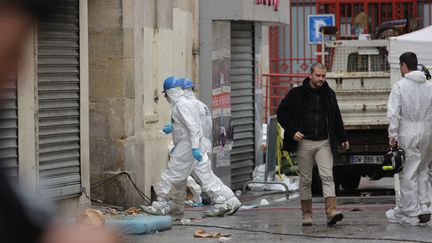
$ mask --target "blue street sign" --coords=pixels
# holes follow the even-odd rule
[[[322,40],[320,29],[323,26],[335,26],[335,15],[329,14],[319,14],[315,15],[309,15],[308,18],[308,43],[311,44],[320,44]]]

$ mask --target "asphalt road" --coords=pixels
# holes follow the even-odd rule
[[[194,231],[201,229],[211,232],[221,232],[230,234],[231,236],[228,242],[326,242],[330,243],[351,242],[432,242],[432,224],[421,226],[406,226],[388,222],[385,216],[385,212],[394,206],[393,178],[388,178],[372,182],[363,177],[359,189],[353,192],[342,192],[343,196],[338,197],[338,208],[344,212],[344,220],[333,227],[326,226],[326,216],[324,210],[324,201],[322,197],[314,197],[313,202],[314,224],[310,227],[301,227],[301,214],[299,198],[297,193],[292,193],[289,200],[285,200],[284,194],[276,194],[268,195],[269,191],[257,193],[249,192],[241,196],[245,205],[258,204],[257,208],[238,211],[235,215],[218,218],[202,218],[202,212],[207,208],[190,208],[179,218],[185,218],[191,220],[185,223],[175,222],[171,230],[148,235],[128,237],[128,242],[165,242],[169,243],[186,242],[222,242],[217,239],[202,239],[193,237]],[[265,206],[258,205],[264,199],[271,203]]]

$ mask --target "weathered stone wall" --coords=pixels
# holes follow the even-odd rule
[[[192,77],[194,59],[192,53],[194,21],[193,15],[194,1],[184,0],[107,0],[103,1],[89,1],[90,92],[90,138],[91,184],[110,177],[121,171],[129,172],[140,188],[150,197],[150,186],[157,182],[167,162],[170,136],[163,135],[160,130],[169,120],[169,106],[161,93],[163,79],[171,75]],[[124,176],[102,187],[92,190],[92,198],[100,199],[107,203],[129,206],[144,203]]]

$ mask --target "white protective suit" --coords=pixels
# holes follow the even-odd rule
[[[398,202],[396,208],[388,211],[386,216],[392,221],[399,221],[396,219],[402,219],[411,224],[416,224],[418,215],[430,213],[428,207],[430,203],[428,193],[429,165],[432,159],[432,83],[426,80],[424,73],[420,71],[412,71],[407,74],[393,86],[389,99],[387,116],[390,124],[388,129],[389,137],[395,138],[398,142],[400,147],[405,150],[406,159],[403,165],[404,169],[399,173],[400,183],[400,197],[396,201]]]
[[[233,208],[235,209],[239,207],[241,203],[236,197],[230,188],[227,187],[213,172],[211,168],[211,161],[207,153],[211,153],[212,146],[210,138],[212,130],[212,119],[210,110],[205,104],[196,98],[192,89],[184,89],[184,96],[191,101],[195,110],[199,111],[199,115],[204,136],[200,139],[202,146],[201,148],[204,152],[202,161],[196,165],[194,171],[202,183],[202,190],[209,195],[216,207],[227,205],[231,211],[227,214],[234,213]]]
[[[155,191],[157,195],[157,201],[153,202],[152,206],[156,209],[161,210],[162,214],[171,213],[176,210],[182,212],[186,194],[186,188],[187,178],[191,173],[197,163],[192,154],[192,148],[200,148],[200,140],[203,136],[198,113],[194,108],[191,102],[183,96],[183,91],[180,86],[166,91],[168,97],[171,105],[171,120],[173,128],[172,134],[174,145],[167,167],[161,176],[160,181],[155,187]],[[168,203],[170,194],[172,199],[171,204]],[[171,189],[175,189],[171,195],[170,193]]]
[[[202,193],[201,187],[195,180],[192,176],[188,176],[187,181],[187,188],[189,189],[193,196],[192,200],[194,203],[201,204],[202,202],[201,192]],[[174,149],[174,145],[173,141],[171,141],[168,147],[168,151],[171,155],[171,151]]]

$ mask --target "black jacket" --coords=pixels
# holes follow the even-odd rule
[[[298,131],[302,132],[304,123],[304,109],[305,101],[310,93],[307,89],[307,85],[311,79],[307,78],[303,81],[303,85],[292,89],[288,93],[278,106],[277,113],[277,117],[278,121],[285,131],[284,136],[283,150],[291,152],[295,152],[297,148],[297,142],[293,139],[293,135]],[[327,129],[330,141],[332,152],[336,154],[338,144],[347,141],[347,138],[339,108],[334,91],[328,86],[327,82],[325,82],[319,92],[322,97],[321,101],[323,101],[326,115],[327,124]]]

